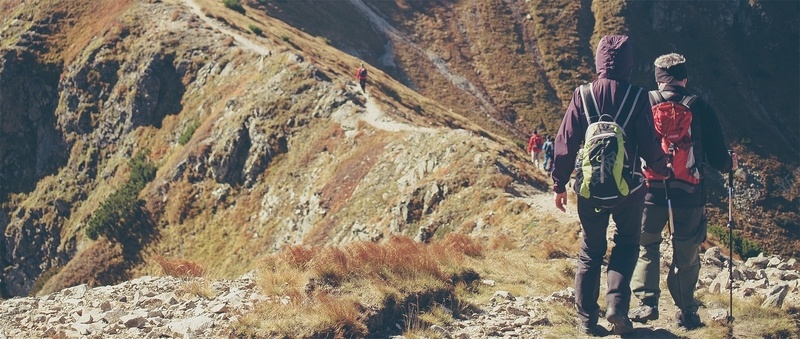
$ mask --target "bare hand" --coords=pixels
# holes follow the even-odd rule
[[[566,191],[561,193],[556,193],[555,198],[555,204],[557,208],[563,212],[566,212],[565,207],[567,203],[567,196]]]

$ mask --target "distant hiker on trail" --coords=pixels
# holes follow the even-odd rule
[[[356,79],[359,81],[361,89],[365,92],[365,87],[368,75],[367,73],[367,69],[365,67],[363,62],[359,64],[361,65],[360,66],[356,72]]]
[[[536,166],[540,166],[540,155],[542,150],[543,142],[543,138],[538,134],[537,130],[534,130],[533,134],[530,138],[528,143],[527,150],[531,155],[531,160]]]
[[[544,158],[543,171],[550,173],[552,166],[552,162],[554,151],[554,145],[552,137],[548,134],[545,139],[546,139],[542,147],[542,151],[544,154]]]
[[[611,325],[613,334],[627,334],[634,330],[628,314],[631,295],[630,280],[637,258],[645,190],[639,157],[643,158],[657,173],[668,175],[666,156],[661,149],[654,131],[651,114],[645,90],[629,83],[633,64],[633,49],[627,35],[609,35],[601,38],[596,51],[596,63],[597,79],[576,89],[563,119],[555,140],[553,177],[556,207],[563,212],[567,201],[566,186],[574,169],[579,152],[588,156],[580,156],[581,165],[575,184],[578,216],[581,222],[582,236],[575,280],[575,299],[579,328],[583,335],[602,335],[607,330],[598,325],[600,310],[598,302],[602,264],[607,249],[606,230],[612,215],[616,223],[616,231],[613,238],[614,246],[608,259],[606,305],[605,316]],[[617,196],[603,196],[603,189],[609,189],[608,184],[619,190]],[[624,137],[625,143],[618,139],[602,139],[606,144],[596,142],[596,137]],[[604,162],[596,163],[598,159],[619,162],[610,167]],[[626,151],[630,158],[624,156]]]
[[[667,223],[673,243],[673,259],[667,279],[667,285],[672,298],[679,310],[675,317],[677,325],[690,329],[703,326],[697,313],[698,305],[694,295],[700,269],[699,248],[706,238],[706,216],[704,210],[707,196],[704,185],[705,168],[707,164],[723,173],[737,169],[736,155],[730,156],[717,115],[711,106],[701,98],[692,95],[686,90],[687,72],[684,56],[673,53],[658,57],[655,61],[655,78],[659,90],[650,92],[650,102],[657,135],[662,141],[662,149],[669,154],[673,174],[669,179],[645,169],[644,173],[648,181],[649,191],[645,198],[639,256],[631,285],[634,294],[640,301],[641,306],[631,312],[631,320],[639,322],[658,319],[660,259],[659,247],[662,241],[662,231]],[[669,225],[668,198],[672,209],[672,225]],[[687,119],[681,120],[680,113],[688,114]],[[670,138],[661,135],[675,136]]]

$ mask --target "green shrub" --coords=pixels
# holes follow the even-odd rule
[[[147,158],[150,152],[145,151],[140,152],[128,162],[131,169],[129,180],[129,183],[132,183],[137,195],[139,191],[144,188],[144,186],[155,178],[156,168]]]
[[[733,236],[733,251],[740,255],[744,259],[757,256],[763,251],[759,244],[746,238],[742,238],[738,233],[734,231]],[[708,225],[708,232],[719,238],[723,245],[730,248],[731,247],[730,234],[728,228],[714,225]]]
[[[223,3],[225,7],[233,10],[243,14],[245,13],[245,11],[244,7],[242,7],[240,0],[223,0]]]
[[[281,38],[283,41],[288,42],[289,42],[290,39],[288,35],[282,35]]]
[[[185,145],[191,138],[196,130],[200,125],[199,121],[194,121],[186,127],[185,131],[180,136],[178,141],[180,145]]]
[[[259,36],[262,36],[262,30],[258,26],[251,24],[248,27],[250,31],[251,31],[255,34]]]
[[[85,232],[90,239],[95,240],[101,235],[109,238],[113,238],[117,231],[122,230],[132,224],[143,203],[138,197],[139,192],[143,189],[146,184],[155,178],[156,168],[147,158],[149,152],[141,151],[128,162],[131,169],[129,179],[129,181],[118,190],[109,196],[94,213],[88,222]]]

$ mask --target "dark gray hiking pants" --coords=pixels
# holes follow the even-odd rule
[[[699,248],[706,238],[706,219],[703,207],[691,207],[687,208],[673,208],[674,229],[673,234],[674,241],[673,258],[667,278],[667,285],[676,306],[680,309],[693,312],[697,311],[698,305],[694,297],[694,293],[698,279],[700,266],[699,255]],[[662,232],[668,223],[668,210],[666,206],[645,205],[643,214],[639,256],[631,284],[634,295],[645,305],[657,306],[660,295],[660,253],[659,248],[662,241]]]
[[[641,188],[619,205],[612,209],[596,209],[588,204],[585,199],[579,197],[577,205],[583,233],[575,280],[576,308],[581,324],[591,326],[597,323],[599,311],[598,301],[600,289],[601,267],[607,248],[606,230],[609,224],[609,217],[613,217],[617,227],[613,239],[614,245],[609,258],[607,280],[608,287],[606,297],[607,315],[609,312],[627,316],[631,297],[630,280],[637,258],[639,243],[645,188]]]

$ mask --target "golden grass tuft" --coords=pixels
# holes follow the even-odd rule
[[[572,256],[574,251],[567,246],[563,244],[551,241],[544,241],[539,244],[531,249],[532,253],[536,258],[543,259],[555,259],[568,258]]]
[[[206,299],[211,300],[217,297],[216,293],[211,286],[209,280],[203,279],[198,279],[186,282],[181,286],[180,286],[176,292],[179,296],[189,295]]]
[[[509,250],[513,249],[517,247],[517,239],[507,234],[500,234],[490,239],[489,249],[494,250]]]
[[[272,336],[276,335],[309,336],[324,333],[360,337],[367,333],[365,309],[381,309],[388,306],[387,300],[393,300],[392,305],[401,304],[408,296],[448,291],[451,296],[459,285],[470,284],[478,275],[464,263],[467,258],[476,258],[483,255],[483,246],[464,234],[450,234],[440,240],[426,244],[417,242],[406,236],[393,236],[381,243],[371,242],[357,242],[342,246],[313,247],[291,246],[263,260],[258,281],[265,293],[283,301],[280,306],[270,303],[260,306],[259,310],[243,318],[236,327],[240,334]]]
[[[205,273],[205,269],[199,264],[186,259],[174,258],[168,258],[161,256],[157,256],[153,258],[161,268],[164,275],[166,275],[180,278],[197,277],[202,277]]]
[[[455,251],[473,257],[478,257],[483,256],[484,246],[477,242],[472,238],[467,235],[459,233],[448,233],[441,242],[442,245]]]

